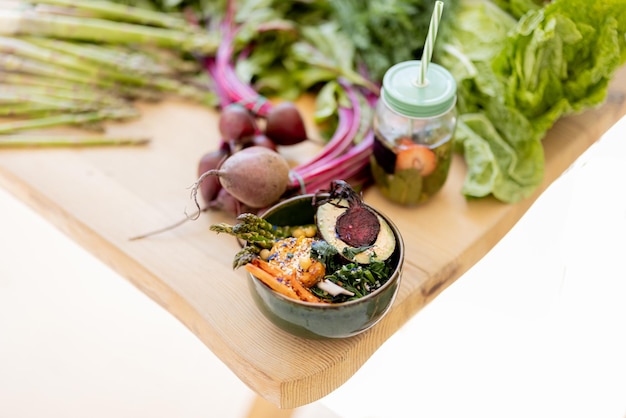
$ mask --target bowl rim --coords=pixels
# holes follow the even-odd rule
[[[399,229],[387,215],[375,208],[365,203],[367,207],[373,210],[386,221],[394,234],[396,241],[396,249],[393,251],[399,251],[397,264],[394,269],[390,277],[382,286],[371,293],[360,298],[343,302],[331,303],[323,303],[302,301],[290,298],[275,291],[264,284],[250,273],[246,272],[249,279],[257,281],[259,285],[263,286],[272,294],[285,302],[306,307],[329,309],[339,309],[343,307],[365,303],[395,283],[399,286],[401,281],[402,271],[404,260],[404,242]],[[277,203],[266,210],[259,216],[263,219],[285,205],[294,201],[310,199],[319,194],[307,193],[290,197]],[[394,280],[390,280],[394,274],[398,277]]]

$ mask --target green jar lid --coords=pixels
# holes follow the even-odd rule
[[[419,87],[418,78],[421,64],[419,60],[400,62],[392,67],[384,74],[381,97],[391,109],[407,117],[424,118],[437,116],[446,112],[456,104],[456,82],[451,73],[441,66],[433,63],[429,63],[425,85]]]

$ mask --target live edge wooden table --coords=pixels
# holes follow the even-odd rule
[[[443,190],[429,203],[416,208],[399,207],[385,200],[374,187],[365,192],[365,200],[391,217],[403,233],[407,254],[399,293],[388,315],[369,331],[351,338],[336,340],[312,340],[295,337],[277,328],[260,314],[249,294],[243,270],[233,270],[230,263],[238,247],[235,239],[209,231],[209,224],[234,220],[221,212],[210,212],[173,230],[141,240],[129,240],[133,236],[160,228],[182,219],[185,211],[192,212],[194,207],[189,196],[189,187],[196,178],[197,161],[203,153],[216,148],[218,141],[216,113],[188,103],[170,101],[155,105],[140,104],[143,117],[130,123],[109,125],[108,132],[152,137],[149,146],[136,147],[65,149],[17,149],[0,151],[0,184],[114,269],[181,321],[247,385],[267,401],[281,408],[294,408],[318,400],[336,389],[352,376],[384,342],[424,306],[477,262],[509,231],[541,193],[581,154],[626,112],[626,68],[622,68],[612,82],[606,103],[599,108],[561,119],[545,138],[546,169],[543,183],[533,196],[516,204],[504,204],[489,198],[469,201],[462,196],[461,187],[466,171],[461,157],[454,159],[450,176]],[[284,150],[292,161],[300,161],[315,151],[308,144]]]

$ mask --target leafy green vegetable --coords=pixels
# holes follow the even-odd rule
[[[339,26],[334,22],[329,22],[316,26],[302,27],[303,40],[295,43],[292,47],[291,56],[294,60],[303,64],[301,72],[308,72],[313,71],[318,73],[318,78],[315,82],[327,82],[334,81],[339,77],[343,77],[356,85],[365,87],[378,93],[378,88],[355,70],[355,54],[354,45],[349,37],[345,33],[341,32]],[[324,77],[319,77],[320,70],[326,72]]]
[[[457,150],[463,152],[469,168],[463,191],[467,196],[480,197],[490,194],[505,202],[519,201],[532,193],[543,179],[544,156],[541,142],[547,131],[559,118],[601,104],[606,97],[608,84],[615,72],[626,60],[626,2],[619,0],[592,2],[585,0],[557,0],[541,8],[531,8],[519,21],[487,0],[463,2],[452,28],[453,32],[439,57],[442,64],[451,70],[459,85],[460,124],[455,138]]]
[[[391,267],[383,262],[378,261],[366,265],[362,265],[354,263],[339,265],[335,268],[329,269],[327,266],[327,271],[333,271],[333,274],[327,274],[325,278],[353,293],[354,296],[339,295],[335,297],[334,302],[342,302],[348,300],[357,299],[374,291],[382,286],[388,279],[391,273]],[[320,294],[318,289],[313,288],[312,291]],[[328,295],[320,295],[324,298]]]
[[[328,1],[332,11],[332,20],[337,22],[342,31],[352,40],[358,58],[358,62],[364,64],[371,78],[375,80],[381,80],[387,69],[399,62],[414,59],[419,59],[425,40],[435,0],[372,0],[368,1],[354,0]],[[438,34],[440,40],[447,38],[449,25],[455,17],[456,8],[460,0],[445,0],[445,10],[442,16]],[[434,48],[438,48],[439,42],[437,41]]]
[[[503,10],[508,12],[514,16],[514,17],[519,18],[527,12],[531,10],[536,10],[540,8],[545,2],[544,0],[492,0],[495,4]]]
[[[420,58],[435,0],[377,0],[365,2],[348,0],[338,2],[295,0],[289,1],[267,0],[238,0],[236,4],[236,20],[241,26],[236,37],[239,48],[246,48],[245,53],[236,60],[237,74],[264,95],[292,98],[300,92],[315,90],[328,82],[335,82],[339,76],[376,93],[385,71],[398,61]],[[448,31],[446,22],[454,17],[454,9],[460,0],[447,0],[438,38],[444,40]],[[292,22],[289,33],[275,22]]]
[[[338,253],[337,248],[333,246],[326,241],[322,240],[319,240],[312,243],[311,250],[311,256],[315,259],[321,262],[324,266],[329,267],[335,264],[334,258]]]
[[[374,261],[366,265],[360,265],[356,263],[351,263],[345,264],[341,257],[337,257],[338,253],[338,249],[325,241],[321,240],[313,243],[311,250],[311,256],[324,264],[327,274],[325,278],[353,293],[354,296],[339,295],[334,297],[333,302],[339,302],[359,298],[381,287],[388,279],[391,273],[391,266],[384,262],[378,261]],[[310,289],[318,296],[325,299],[329,297],[324,291],[316,288]]]
[[[349,247],[345,247],[342,251],[342,255],[348,259],[352,260],[353,259],[359,254],[363,252],[372,247],[371,245],[367,245],[369,246],[355,247],[357,248]]]

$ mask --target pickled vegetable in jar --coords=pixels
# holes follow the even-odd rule
[[[424,85],[419,85],[416,76],[420,69],[421,61],[406,61],[393,66],[385,73],[380,97],[377,103],[373,123],[375,141],[371,160],[372,174],[378,187],[383,195],[394,202],[404,205],[414,205],[425,202],[438,192],[446,182],[452,160],[453,136],[457,121],[456,102],[456,82],[450,73],[444,68],[436,64],[429,64],[428,77]]]

